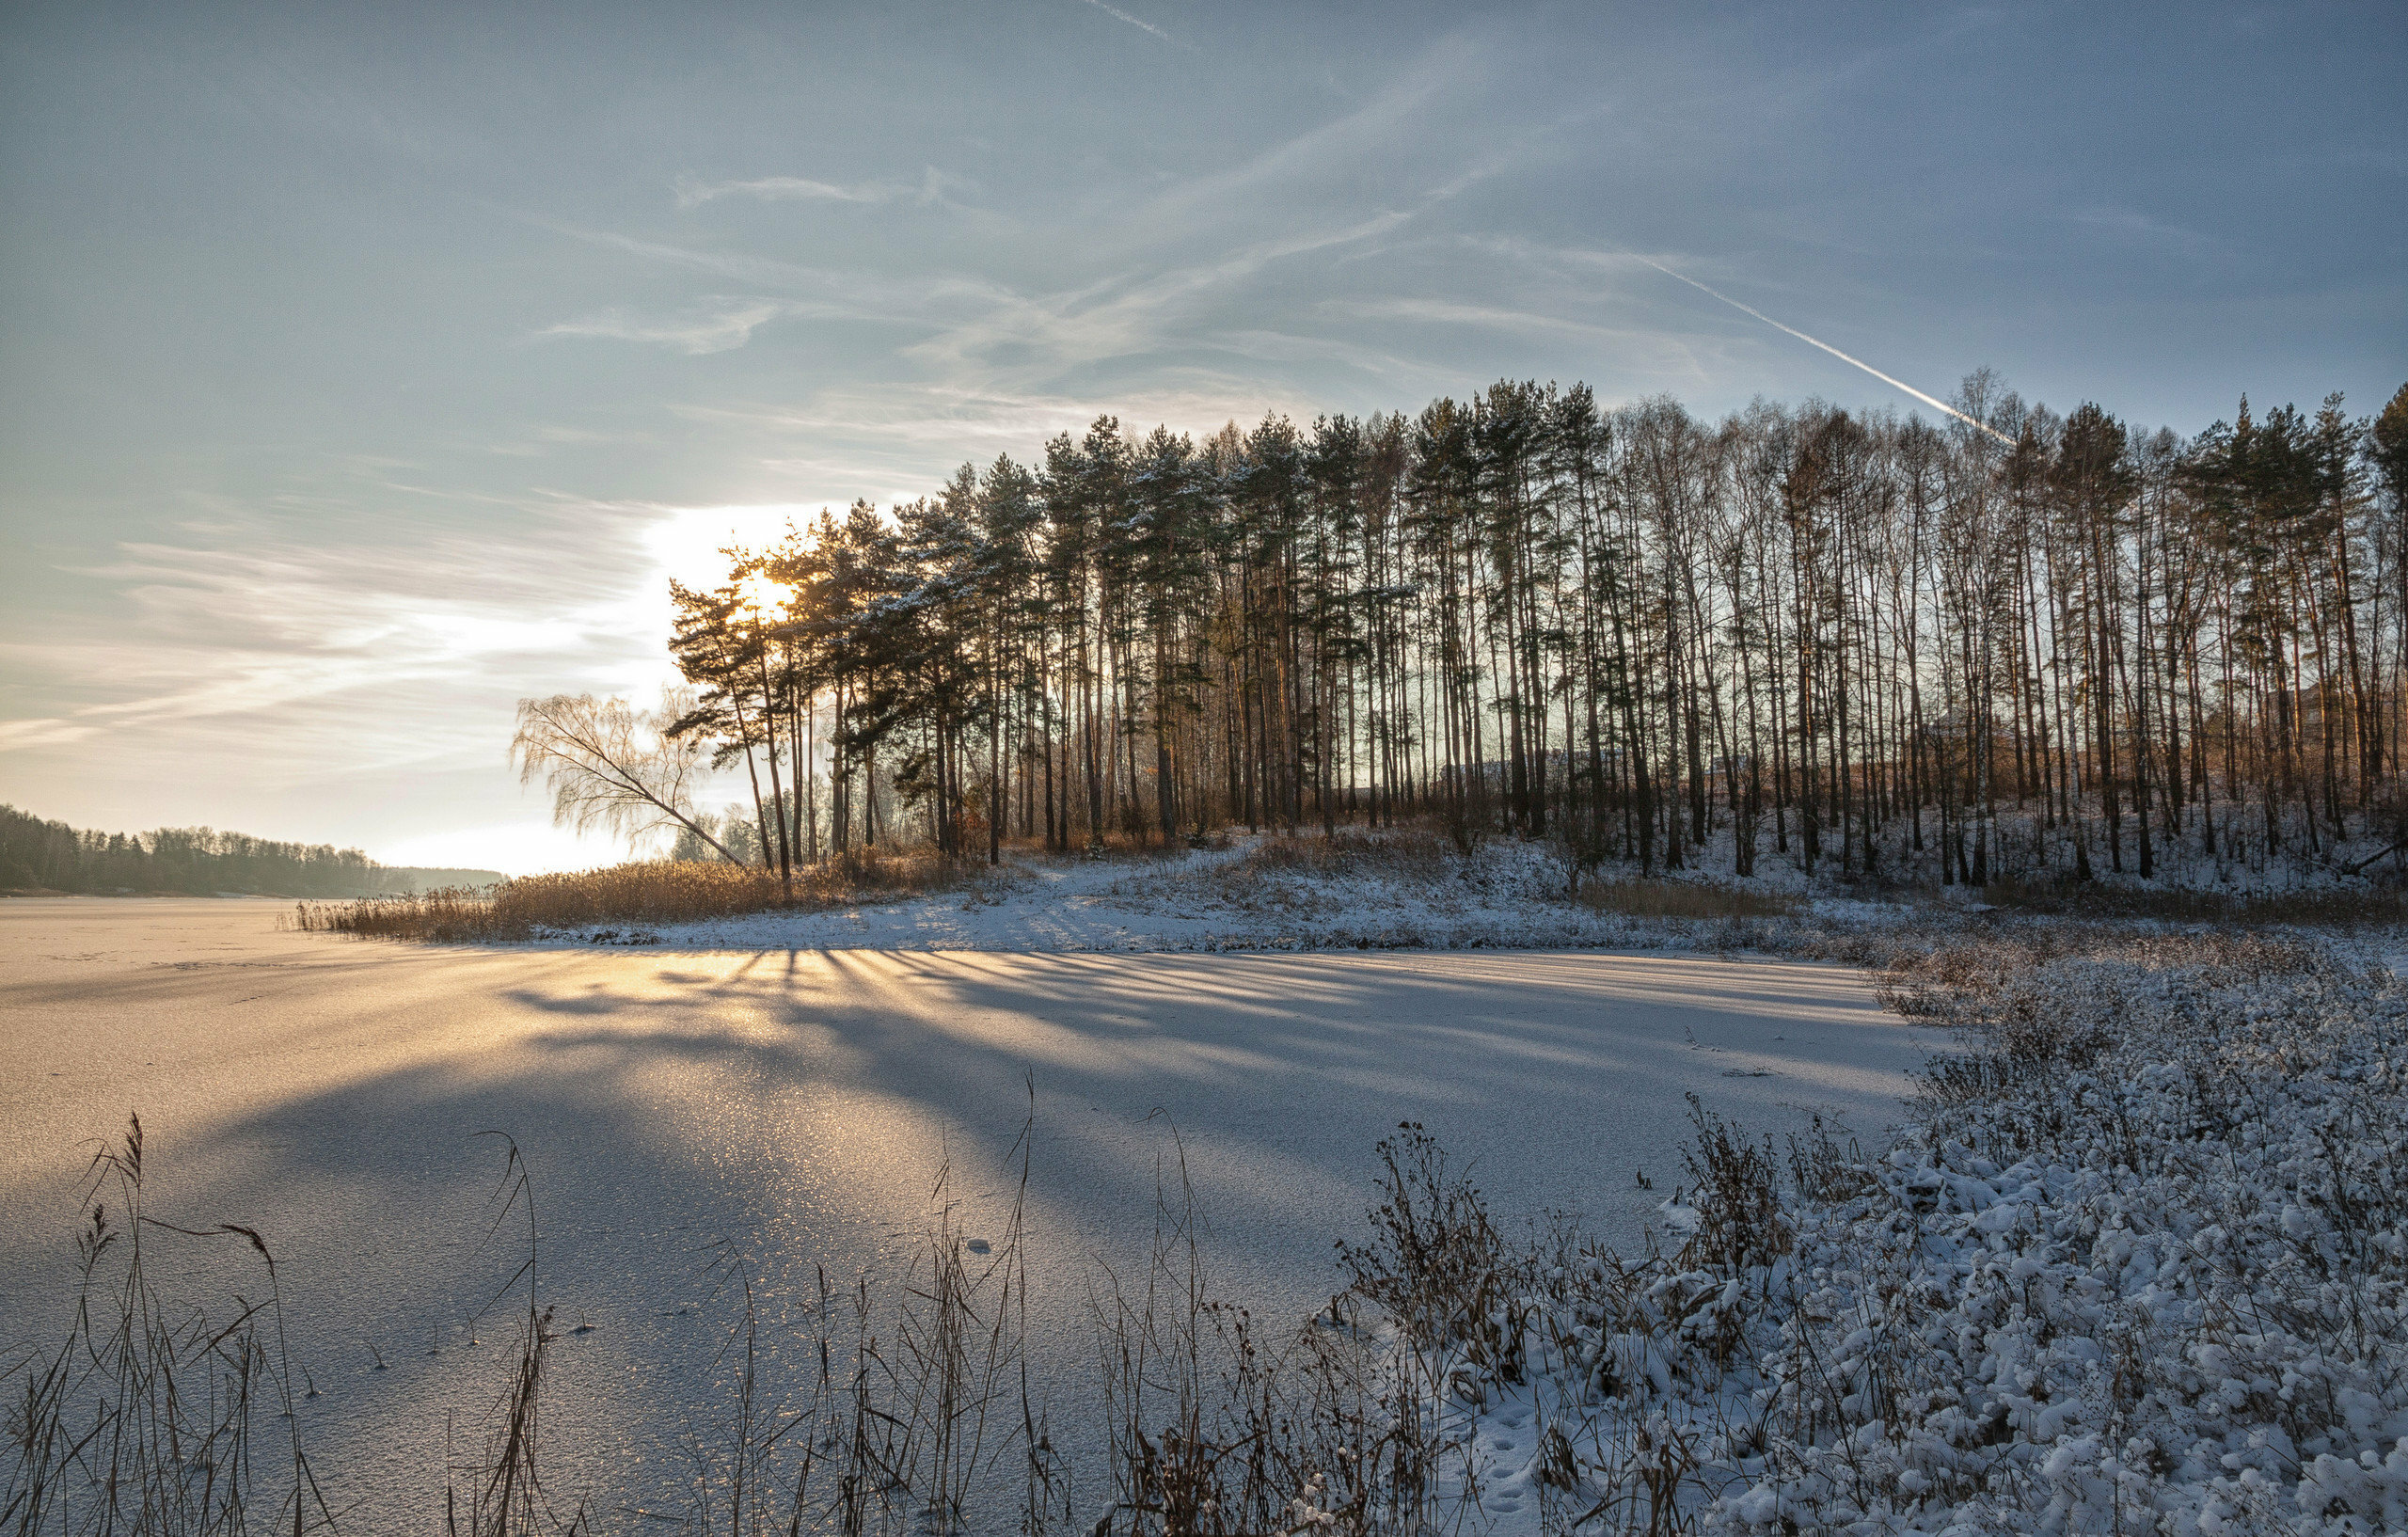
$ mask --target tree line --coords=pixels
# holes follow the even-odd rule
[[[2408,386],[2371,421],[2342,409],[2240,411],[2192,438],[2135,427],[2087,403],[2066,417],[2020,400],[1984,370],[1964,381],[1952,420],[1761,403],[1714,422],[1664,397],[1605,409],[1587,387],[1509,381],[1408,414],[1232,424],[1204,438],[1101,419],[1024,464],[1006,455],[904,505],[823,514],[767,547],[731,549],[723,582],[673,589],[672,652],[689,687],[655,723],[658,762],[742,771],[747,809],[719,820],[673,808],[682,848],[783,868],[894,842],[995,860],[1006,836],[1066,851],[1110,839],[1168,843],[1231,824],[1292,830],[1434,817],[1465,847],[1490,833],[1556,840],[1576,868],[1684,869],[1711,855],[1745,876],[1769,852],[1815,872],[1934,876],[1945,882],[2157,870],[2166,858],[2334,860],[2407,820],[2400,770],[2408,653]]]
[[[226,893],[308,897],[351,897],[379,895],[447,886],[485,886],[502,879],[497,871],[384,867],[357,849],[269,840],[205,828],[162,829],[144,833],[103,833],[38,817],[10,806],[0,805],[0,890],[43,890],[76,894],[175,893],[203,895]]]

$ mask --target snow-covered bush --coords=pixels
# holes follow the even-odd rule
[[[1509,1511],[1529,1492],[1543,1528],[1734,1532],[2378,1532],[2408,1528],[2408,987],[2333,948],[2233,931],[2132,939],[2092,927],[2045,943],[1974,940],[1903,957],[1890,988],[1897,1001],[1967,1028],[1972,1051],[1935,1065],[1911,1124],[1893,1146],[1871,1158],[1817,1136],[1793,1142],[1785,1165],[1702,1113],[1687,1180],[1664,1207],[1680,1246],[1632,1261],[1562,1234],[1525,1255],[1498,1313],[1526,1331],[1521,1349],[1469,1351],[1425,1329],[1431,1348],[1463,1353],[1454,1391],[1472,1443],[1498,1449],[1465,1483]],[[1480,1358],[1515,1362],[1517,1378],[1477,1370]]]

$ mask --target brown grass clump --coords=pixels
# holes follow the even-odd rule
[[[1593,911],[1635,917],[1704,919],[1782,917],[1795,915],[1802,906],[1797,899],[1784,895],[1693,882],[1642,878],[1625,878],[1617,879],[1583,881],[1577,898]]]
[[[1152,879],[1142,891],[1122,890],[1140,903],[1159,898],[1172,886],[1223,907],[1260,916],[1300,922],[1336,913],[1365,895],[1340,883],[1349,881],[1387,882],[1433,891],[1460,884],[1465,864],[1440,835],[1426,828],[1402,827],[1384,830],[1348,828],[1327,836],[1318,833],[1271,833],[1252,839],[1236,858]]]
[[[2287,924],[2332,927],[2408,923],[2408,893],[2371,889],[2333,889],[2273,893],[2231,894],[2207,890],[2154,889],[2065,882],[1994,881],[1984,887],[1983,899],[1997,908],[2088,917],[2258,925]]]
[[[969,878],[972,867],[931,855],[852,856],[803,867],[796,871],[791,893],[773,872],[720,863],[650,861],[583,872],[540,875],[506,880],[487,894],[459,889],[347,902],[300,902],[285,927],[304,931],[449,943],[524,940],[545,931],[589,929],[601,926],[674,924],[778,910],[809,911],[912,896],[950,886]],[[612,932],[607,938],[640,943],[645,936]]]
[[[1344,828],[1333,835],[1275,834],[1259,838],[1237,863],[1251,871],[1294,871],[1322,876],[1387,875],[1438,876],[1457,862],[1451,846],[1434,829],[1409,826],[1382,830]]]
[[[1877,973],[1877,995],[1885,1006],[1912,1017],[1949,1017],[1964,997],[1988,999],[2012,991],[2021,979],[2040,968],[2065,960],[2111,956],[2156,970],[2191,969],[2223,986],[2237,980],[2297,975],[2315,969],[2321,951],[2311,940],[2235,926],[2171,933],[2142,933],[2097,920],[1973,929],[1898,924],[1883,934],[1849,936],[1841,943],[1797,945],[1792,953],[1861,966]]]

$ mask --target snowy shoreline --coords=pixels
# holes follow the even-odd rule
[[[585,926],[550,931],[521,944],[538,947],[600,943],[656,946],[667,950],[876,949],[1030,952],[1236,952],[1380,949],[1730,948],[1756,931],[1726,922],[1645,918],[1592,910],[1566,899],[1560,865],[1544,845],[1493,844],[1473,860],[1425,870],[1371,869],[1345,874],[1256,869],[1241,845],[1144,861],[1060,859],[1013,861],[960,890],[806,913],[772,911],[680,924]],[[1821,895],[1798,903],[1805,914],[1851,923],[1896,921],[1917,911],[1905,904]]]

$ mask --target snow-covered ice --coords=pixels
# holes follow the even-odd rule
[[[549,1296],[582,1323],[560,1354],[558,1484],[667,1510],[726,1395],[727,1255],[753,1277],[773,1335],[816,1295],[819,1275],[895,1274],[942,1166],[972,1236],[1001,1230],[1012,1140],[1033,1108],[1032,1355],[1064,1443],[1088,1437],[1084,1509],[1095,1502],[1092,1276],[1142,1265],[1170,1160],[1183,1154],[1203,1221],[1212,1291],[1274,1321],[1317,1314],[1341,1284],[1330,1242],[1362,1236],[1375,1142],[1404,1120],[1430,1128],[1514,1234],[1585,1232],[1512,1308],[1539,1370],[1516,1383],[1445,1366],[1466,1391],[1446,1409],[1489,1529],[1532,1536],[1608,1486],[1572,1450],[1636,1466],[1692,1453],[1686,1514],[1731,1533],[2074,1531],[2150,1520],[2165,1531],[2367,1533],[2408,1523],[2408,1298],[2400,1282],[2407,1007],[2394,931],[2325,942],[2170,925],[1976,917],[1800,890],[1795,921],[1642,923],[1563,900],[1544,848],[1504,845],[1475,861],[1292,866],[1243,847],[1161,860],[1032,861],[960,890],[856,910],[678,926],[604,948],[575,932],[505,947],[390,947],[268,932],[258,904],[32,902],[0,905],[0,1109],[20,1132],[0,1152],[0,1278],[31,1313],[52,1303],[83,1146],[142,1107],[181,1217],[256,1221],[277,1239],[320,1387],[304,1417],[370,1509],[409,1509],[439,1482],[443,1412],[476,1402],[499,1364],[468,1341],[474,1303],[511,1261],[475,1247],[484,1128],[512,1130],[536,1170]],[[1824,1125],[1861,1145],[1820,1199],[1787,1206],[1776,1252],[1735,1269],[1680,1255],[1623,1271],[1651,1226],[1668,1249],[1718,1228],[1682,1163],[1687,1091],[1751,1138]],[[1990,1064],[1905,1117],[1907,1073],[1971,1040]],[[1904,964],[1886,1015],[1862,972],[1745,956],[1750,948]]]
[[[1003,1172],[1036,1085],[1036,1156],[1029,1219],[1033,1349],[1059,1426],[1078,1424],[1096,1351],[1085,1303],[1093,1260],[1144,1252],[1175,1128],[1196,1188],[1214,1291],[1300,1320],[1339,1288],[1330,1244],[1361,1228],[1377,1138],[1413,1118],[1469,1161],[1509,1221],[1572,1205],[1601,1232],[1635,1239],[1685,1135],[1683,1091],[1768,1133],[1834,1117],[1870,1138],[1897,1115],[1905,1076],[1942,1037],[1880,1012],[1862,975],[1839,966],[1594,951],[1205,955],[1072,953],[1149,920],[1139,868],[1076,864],[1017,918],[939,897],[860,920],[871,938],[915,931],[918,945],[795,948],[792,927],[756,948],[553,946],[416,947],[272,931],[267,903],[20,899],[0,911],[0,1290],[14,1334],[61,1305],[80,1178],[93,1145],[138,1109],[150,1133],[153,1210],[173,1221],[256,1224],[277,1248],[299,1359],[321,1393],[302,1410],[325,1467],[374,1530],[440,1489],[446,1412],[482,1409],[503,1368],[490,1314],[475,1345],[473,1318],[516,1259],[478,1243],[499,1155],[478,1132],[511,1132],[534,1172],[547,1295],[590,1332],[562,1334],[547,1421],[557,1489],[673,1509],[689,1469],[685,1448],[725,1409],[727,1294],[708,1266],[731,1251],[751,1270],[773,1335],[816,1294],[817,1276],[893,1270],[948,1161],[974,1236],[990,1236],[1010,1186]],[[936,925],[1064,925],[1050,946],[932,951]],[[1233,918],[1152,916],[1212,933]],[[1475,893],[1449,904],[1501,912]]]

